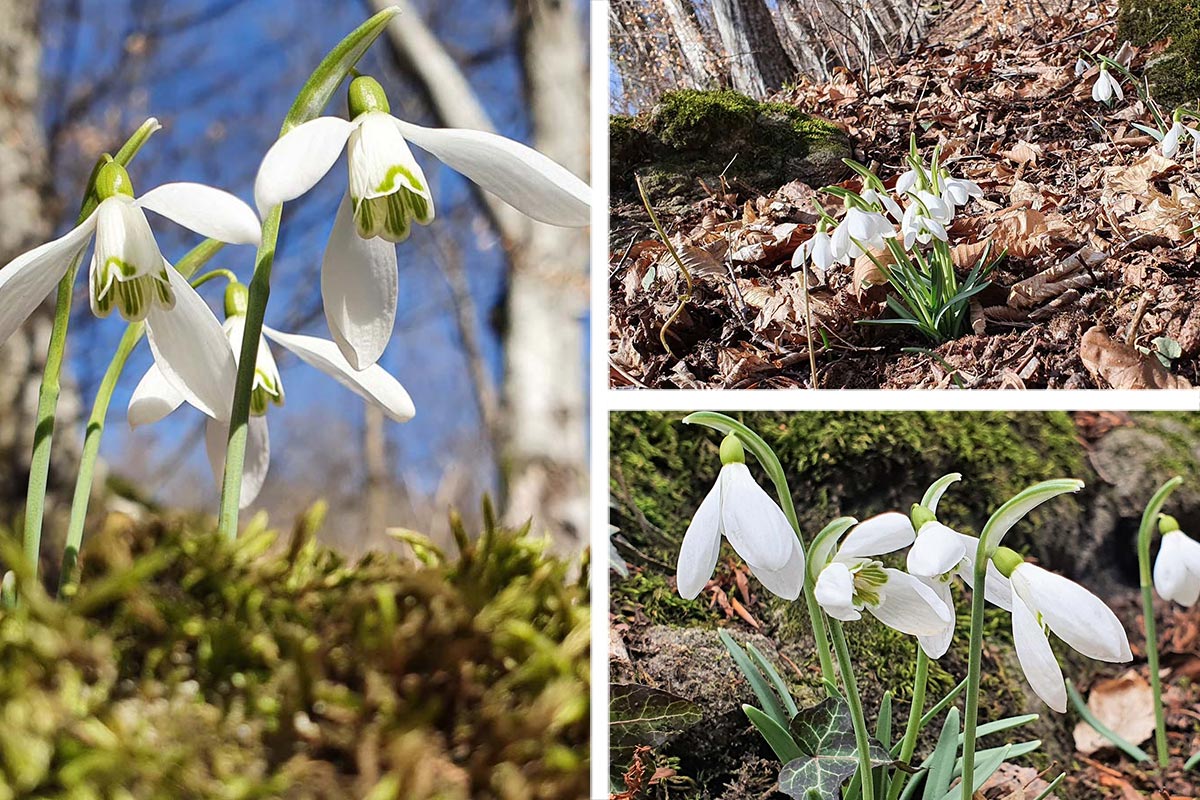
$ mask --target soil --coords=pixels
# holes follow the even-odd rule
[[[684,289],[684,278],[629,193],[615,194],[610,211],[610,379],[613,386],[631,388],[811,388],[803,280],[809,284],[818,388],[1185,388],[1200,383],[1200,274],[1195,228],[1200,224],[1200,167],[1187,152],[1178,161],[1162,158],[1152,138],[1133,126],[1151,122],[1151,112],[1126,79],[1127,100],[1108,108],[1091,99],[1097,67],[1076,78],[1074,65],[1082,49],[1115,58],[1119,49],[1116,3],[998,1],[962,4],[944,13],[923,45],[902,62],[876,64],[867,80],[844,72],[828,83],[804,82],[770,100],[832,122],[847,134],[858,159],[890,184],[901,173],[911,134],[927,160],[938,143],[950,173],[977,181],[986,195],[960,212],[949,234],[966,267],[987,240],[1008,251],[972,308],[972,333],[939,346],[903,329],[861,323],[889,316],[886,285],[865,286],[853,269],[836,265],[825,274],[793,272],[790,256],[815,228],[814,197],[836,216],[841,204],[792,171],[741,181],[735,144],[702,160],[728,166],[722,174],[695,179],[703,197],[650,196],[674,244],[691,257],[695,283],[691,296],[664,331]],[[1133,74],[1141,74],[1169,46],[1169,40],[1126,49]],[[654,166],[613,162],[614,183]],[[838,185],[858,191],[862,182],[856,176]]]

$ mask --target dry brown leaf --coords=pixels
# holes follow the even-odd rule
[[[1105,168],[1105,172],[1108,188],[1114,191],[1141,195],[1147,193],[1153,181],[1180,168],[1179,164],[1172,160],[1164,157],[1155,149],[1146,154],[1129,166],[1114,166]]]
[[[1028,258],[1044,250],[1047,228],[1045,215],[1040,211],[1027,208],[1016,208],[999,222],[991,235],[997,251],[1006,249],[1010,255],[1023,259]]]
[[[881,268],[877,265],[876,259],[886,267],[890,267],[896,263],[894,255],[887,249],[878,250],[873,248],[870,255],[865,253],[855,258],[852,290],[857,298],[861,299],[865,290],[873,286],[880,286],[885,284],[889,281]],[[872,254],[875,260],[871,259]]]
[[[1036,165],[1044,150],[1038,145],[1021,140],[1009,150],[1002,153],[1003,156],[1018,164],[1027,165]]]
[[[958,244],[951,248],[951,256],[954,266],[961,269],[970,269],[975,266],[988,248],[989,242],[985,241]]]
[[[1081,339],[1080,356],[1085,366],[1098,382],[1107,382],[1113,389],[1191,389],[1190,383],[1183,378],[1172,374],[1152,355],[1142,353],[1131,346],[1111,339],[1103,327],[1098,325],[1087,331]]]
[[[1087,701],[1088,707],[1096,717],[1118,735],[1137,746],[1145,741],[1154,733],[1155,723],[1153,694],[1147,681],[1134,669],[1117,678],[1100,681],[1093,686]],[[1111,742],[1082,720],[1074,728],[1075,748],[1086,756],[1112,746]]]

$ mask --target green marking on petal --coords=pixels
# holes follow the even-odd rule
[[[422,193],[427,191],[423,183],[407,167],[400,165],[393,165],[373,192],[383,195],[405,188]],[[398,184],[397,177],[404,177],[408,183],[407,187]]]

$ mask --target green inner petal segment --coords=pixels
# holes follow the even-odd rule
[[[425,194],[427,190],[422,181],[417,178],[410,169],[401,165],[393,165],[374,191],[378,195],[388,194],[401,188],[406,188],[402,185],[397,185],[397,177],[404,177],[408,189]]]
[[[251,413],[256,416],[262,416],[266,414],[270,404],[282,407],[284,403],[284,396],[281,383],[276,380],[274,376],[260,367],[256,367],[251,399]]]
[[[355,199],[356,206],[355,217],[357,233],[364,238],[380,237],[393,243],[404,242],[410,234],[413,220],[422,225],[428,225],[434,218],[433,206],[429,198],[402,187],[388,195],[362,200]]]
[[[126,321],[139,322],[145,319],[153,302],[168,310],[174,307],[175,298],[165,271],[160,269],[157,273],[139,275],[135,266],[111,255],[99,269],[92,286],[95,312],[102,317],[107,317],[115,306]]]
[[[863,563],[853,571],[855,593],[854,598],[856,603],[871,606],[879,605],[881,597],[880,590],[888,583],[888,576],[880,561],[868,561]]]

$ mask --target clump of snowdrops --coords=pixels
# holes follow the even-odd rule
[[[1033,693],[1054,712],[1063,713],[1070,699],[1086,720],[1093,721],[1059,666],[1048,633],[1088,658],[1118,664],[1133,660],[1124,625],[1100,598],[1075,582],[1036,565],[1002,543],[1007,533],[1033,509],[1059,496],[1079,491],[1084,483],[1068,478],[1044,481],[1022,491],[996,509],[975,536],[963,533],[937,513],[941,497],[963,477],[955,472],[938,479],[906,512],[891,511],[860,521],[851,517],[835,518],[807,544],[799,526],[785,470],[768,444],[747,426],[719,413],[697,412],[683,420],[722,432],[721,469],[715,486],[701,502],[684,536],[677,562],[677,588],[684,598],[695,598],[711,579],[724,538],[766,590],[790,602],[803,597],[812,626],[816,651],[828,697],[814,708],[799,708],[778,671],[753,647],[743,648],[724,630],[720,636],[759,701],[742,709],[781,761],[779,790],[798,800],[817,798],[968,800],[1003,763],[1038,750],[1040,740],[1021,741],[1017,730],[1038,717],[1028,714],[980,723],[984,613],[988,603],[1009,614],[1017,660]],[[1156,702],[1158,762],[1165,767],[1167,758],[1151,594],[1155,587],[1162,596],[1190,606],[1200,599],[1200,543],[1187,537],[1161,507],[1181,479],[1173,478],[1147,504],[1139,536],[1138,551],[1146,609],[1148,658]],[[893,732],[892,687],[887,688],[874,732],[869,730],[847,641],[866,614],[915,640],[912,703],[901,733]],[[954,592],[971,591],[967,676],[950,692],[930,705],[925,701],[930,662],[947,654],[956,632]],[[933,751],[918,760],[916,750],[921,731],[932,726],[939,731]],[[771,481],[775,499],[759,485],[745,462],[748,450]],[[1151,757],[1107,729],[1100,730],[1120,748],[1148,762]],[[1157,526],[1163,544],[1151,578],[1150,541]],[[982,748],[981,738],[1007,732],[1003,744]],[[1039,797],[1044,798],[1066,777],[1062,772]],[[902,552],[904,568],[893,567]]]

